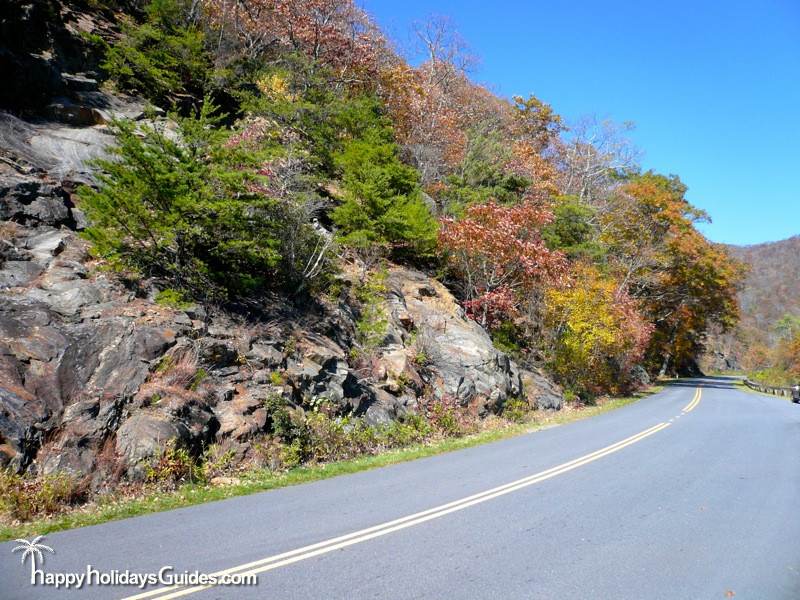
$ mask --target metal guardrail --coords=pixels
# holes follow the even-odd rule
[[[792,398],[792,388],[782,387],[776,387],[754,382],[745,377],[742,382],[749,388],[764,393]]]

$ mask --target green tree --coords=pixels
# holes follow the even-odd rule
[[[436,244],[437,224],[422,199],[416,170],[400,162],[396,145],[392,139],[391,130],[382,120],[376,120],[373,126],[360,136],[346,141],[341,150],[334,154],[335,165],[341,176],[343,187],[343,203],[332,212],[333,221],[337,225],[342,243],[363,250],[385,247],[397,258],[432,255]]]
[[[165,278],[173,286],[201,296],[229,291],[241,292],[266,283],[275,277],[274,269],[280,258],[277,241],[278,215],[275,201],[258,192],[259,176],[254,173],[261,161],[259,156],[225,144],[227,133],[216,126],[218,119],[210,115],[214,108],[206,102],[198,115],[184,118],[175,116],[177,130],[170,134],[165,126],[138,125],[130,121],[118,121],[113,124],[116,140],[112,159],[97,161],[99,186],[95,189],[84,187],[79,192],[81,205],[87,212],[91,225],[86,232],[97,252],[125,267],[145,275]]]
[[[459,216],[465,207],[475,204],[484,203],[492,199],[502,204],[518,203],[530,183],[527,179],[509,171],[506,167],[512,156],[511,149],[502,131],[496,130],[488,132],[472,131],[468,135],[466,152],[464,158],[453,174],[449,176],[441,199],[445,205],[445,212]]]
[[[542,228],[542,236],[550,249],[563,251],[570,259],[588,259],[594,262],[601,262],[606,252],[598,240],[598,233],[594,221],[596,216],[594,210],[584,202],[573,196],[564,196],[556,199],[553,209],[553,221]]]
[[[203,32],[196,22],[197,4],[181,0],[152,0],[145,8],[145,21],[139,25],[129,17],[125,17],[121,24],[123,34],[117,43],[109,47],[102,67],[120,90],[144,96],[155,104],[168,107],[187,95],[200,100],[207,91],[212,69],[212,60],[205,48]]]

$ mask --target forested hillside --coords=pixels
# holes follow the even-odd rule
[[[798,362],[800,347],[797,338],[800,333],[800,237],[794,237],[783,241],[747,246],[730,246],[730,254],[747,266],[746,275],[739,294],[742,315],[740,324],[732,334],[728,336],[726,353],[743,369],[777,385],[800,379],[800,366]]]
[[[739,295],[742,312],[741,328],[751,334],[760,334],[759,338],[766,342],[775,340],[781,331],[776,326],[782,317],[789,315],[800,316],[800,235],[783,241],[747,246],[730,246],[730,253],[748,267],[747,275]]]
[[[426,59],[413,67],[363,10],[350,0],[92,0],[69,2],[49,0],[4,11],[2,67],[14,83],[2,96],[3,186],[1,349],[0,458],[16,472],[85,474],[95,489],[116,478],[153,481],[181,479],[202,463],[212,472],[253,460],[276,470],[465,432],[476,418],[561,406],[561,397],[581,403],[634,390],[652,375],[695,373],[709,330],[729,331],[738,321],[737,287],[744,270],[722,246],[709,242],[695,226],[709,217],[686,200],[686,187],[677,175],[642,171],[624,127],[591,117],[572,124],[536,94],[502,98],[470,79],[471,54],[449,21],[435,18],[413,30]],[[23,339],[35,324],[46,332],[23,344],[7,340]]]
[[[644,361],[652,371],[679,372],[691,369],[709,324],[729,325],[737,318],[733,289],[737,276],[722,248],[709,244],[692,225],[706,216],[684,200],[685,187],[677,177],[639,172],[621,132],[606,122],[569,129],[555,110],[534,96],[501,99],[469,80],[463,44],[445,20],[434,20],[415,29],[429,59],[416,69],[405,62],[365,13],[349,2],[327,0],[241,3],[215,0],[199,3],[157,0],[123,26],[121,42],[109,46],[101,66],[111,85],[177,111],[176,142],[158,126],[114,124],[118,139],[117,160],[98,164],[104,172],[98,191],[84,190],[80,199],[94,225],[88,232],[99,252],[126,268],[163,279],[187,297],[228,298],[265,289],[322,294],[339,260],[356,261],[367,274],[386,259],[439,268],[470,314],[520,355],[542,357],[568,386],[583,394],[624,388],[631,365]],[[314,215],[334,232],[336,247],[308,225]]]

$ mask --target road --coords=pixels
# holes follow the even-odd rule
[[[10,543],[0,545],[0,596],[3,600],[47,598],[250,599],[474,598],[577,599],[800,599],[800,407],[785,400],[739,391],[727,379],[684,380],[632,405],[593,418],[504,441],[375,470],[244,497],[48,535],[44,542],[56,550],[45,559],[44,572],[85,572],[87,563],[101,571],[156,572],[166,564],[182,571],[255,573],[258,585],[165,590],[93,586],[74,591],[29,585],[30,564],[21,565]]]

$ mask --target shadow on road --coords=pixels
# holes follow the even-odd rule
[[[712,388],[725,389],[731,389],[735,388],[737,383],[742,378],[734,376],[707,376],[705,377],[700,377],[683,379],[665,382],[667,386],[688,387]]]

